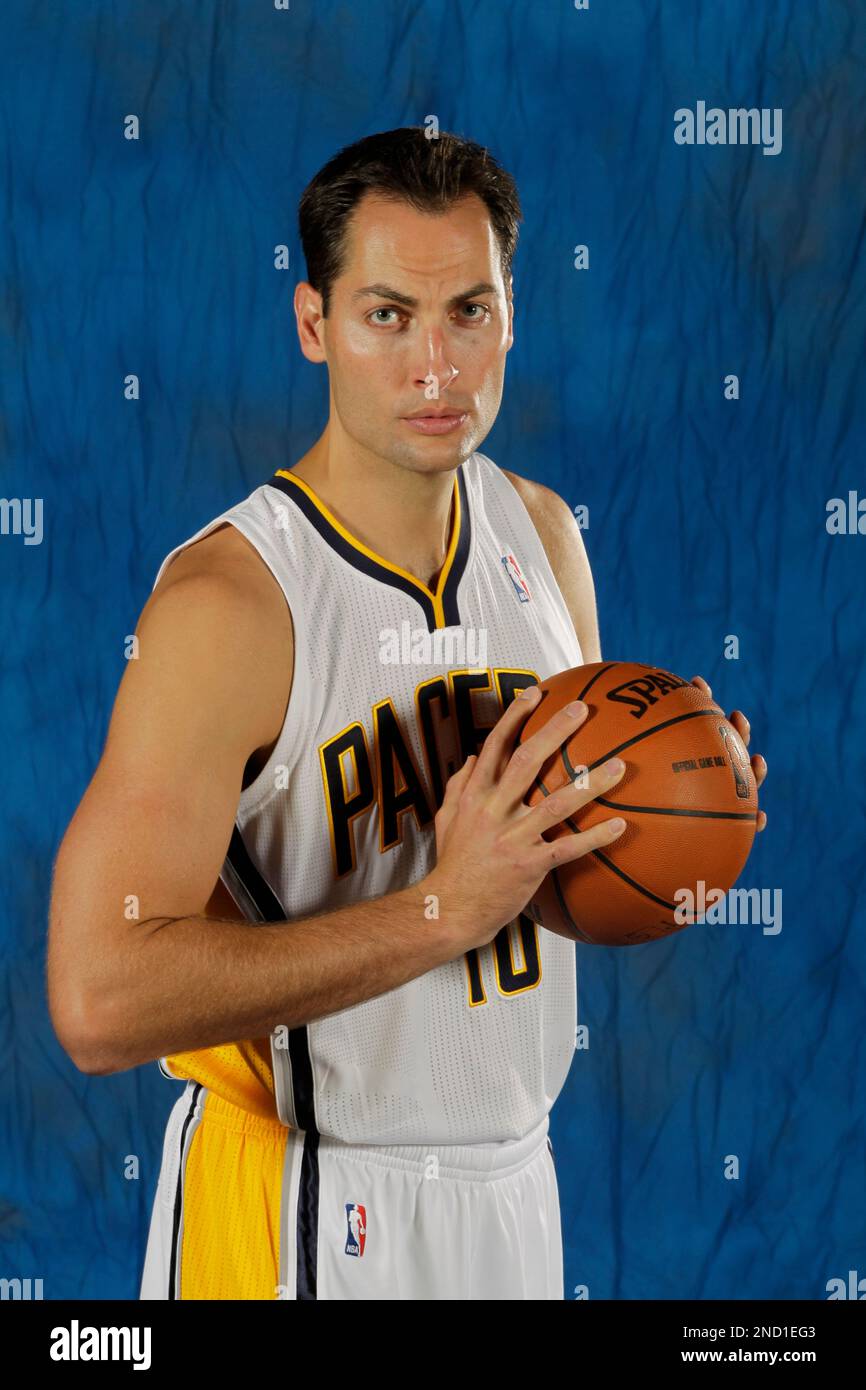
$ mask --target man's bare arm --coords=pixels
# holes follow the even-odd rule
[[[102,759],[60,846],[54,872],[48,962],[50,1012],[60,1041],[82,1070],[105,1075],[177,1051],[267,1035],[278,1024],[297,1025],[385,992],[455,956],[462,950],[447,910],[428,921],[421,884],[377,900],[289,925],[254,925],[203,916],[216,884],[232,831],[245,764],[251,753],[272,743],[281,727],[292,677],[292,628],[287,605],[276,583],[238,533],[197,543],[177,558],[141,614],[139,659],[129,663],[120,686]]]
[[[596,600],[591,570],[581,532],[574,516],[564,499],[551,489],[508,471],[502,470],[523,501],[538,532],[555,577],[567,606],[581,647],[585,665],[602,660]]]

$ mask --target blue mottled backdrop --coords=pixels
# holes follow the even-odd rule
[[[526,216],[515,267],[516,331],[500,417],[483,451],[590,509],[585,537],[597,584],[603,653],[706,676],[725,709],[744,708],[770,768],[763,801],[770,819],[740,882],[783,892],[783,927],[706,926],[627,952],[579,947],[580,1018],[591,1030],[551,1119],[562,1199],[567,1296],[586,1285],[592,1298],[825,1298],[828,1279],[866,1270],[863,874],[864,870],[864,535],[827,533],[827,502],[865,491],[866,12],[858,0],[589,3],[493,0],[293,0],[286,11],[267,0],[48,5],[9,0],[1,19],[0,434],[3,497],[44,499],[42,543],[0,535],[3,1026],[0,1277],[43,1278],[45,1297],[136,1297],[166,1114],[178,1090],[152,1066],[103,1079],[82,1077],[56,1043],[45,1007],[43,969],[51,863],[98,759],[124,660],[123,651],[165,552],[311,446],[327,415],[326,375],[300,356],[289,296],[303,269],[296,232],[296,201],[309,178],[337,148],[370,132],[438,117],[441,125],[487,144],[517,177]],[[782,148],[676,144],[674,112],[698,104],[782,110]],[[292,270],[275,270],[273,248],[288,243]],[[128,372],[141,377],[141,400],[123,398]],[[140,116],[141,139],[123,138],[127,114]],[[141,1179],[124,1178],[125,1156],[140,1156]],[[725,1179],[725,1156],[739,1156],[739,1180]],[[574,269],[575,246],[589,247],[589,269]],[[739,659],[723,656],[729,634],[739,636]]]

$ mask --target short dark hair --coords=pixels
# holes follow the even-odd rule
[[[421,212],[444,213],[461,197],[474,193],[486,204],[499,245],[503,277],[507,284],[517,243],[521,210],[515,180],[482,145],[445,131],[430,139],[424,127],[407,127],[370,135],[340,150],[319,171],[305,189],[299,204],[299,230],[310,284],[323,296],[323,312],[327,317],[332,284],[345,265],[347,222],[364,193],[373,191],[391,200],[406,202]]]

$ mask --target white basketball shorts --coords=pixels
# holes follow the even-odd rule
[[[523,1139],[479,1146],[355,1146],[247,1116],[190,1080],[169,1117],[141,1287],[141,1299],[269,1298],[295,1300],[560,1300],[564,1297],[559,1196],[547,1118]]]

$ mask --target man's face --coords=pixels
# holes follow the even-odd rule
[[[502,396],[506,353],[512,345],[512,310],[509,287],[503,282],[498,245],[484,203],[472,193],[443,215],[432,216],[368,193],[357,206],[347,229],[347,259],[344,271],[333,284],[328,319],[320,320],[318,336],[329,368],[332,404],[345,434],[375,455],[417,472],[452,471],[479,446],[494,424]],[[449,425],[409,422],[406,417],[455,411],[461,416]]]

